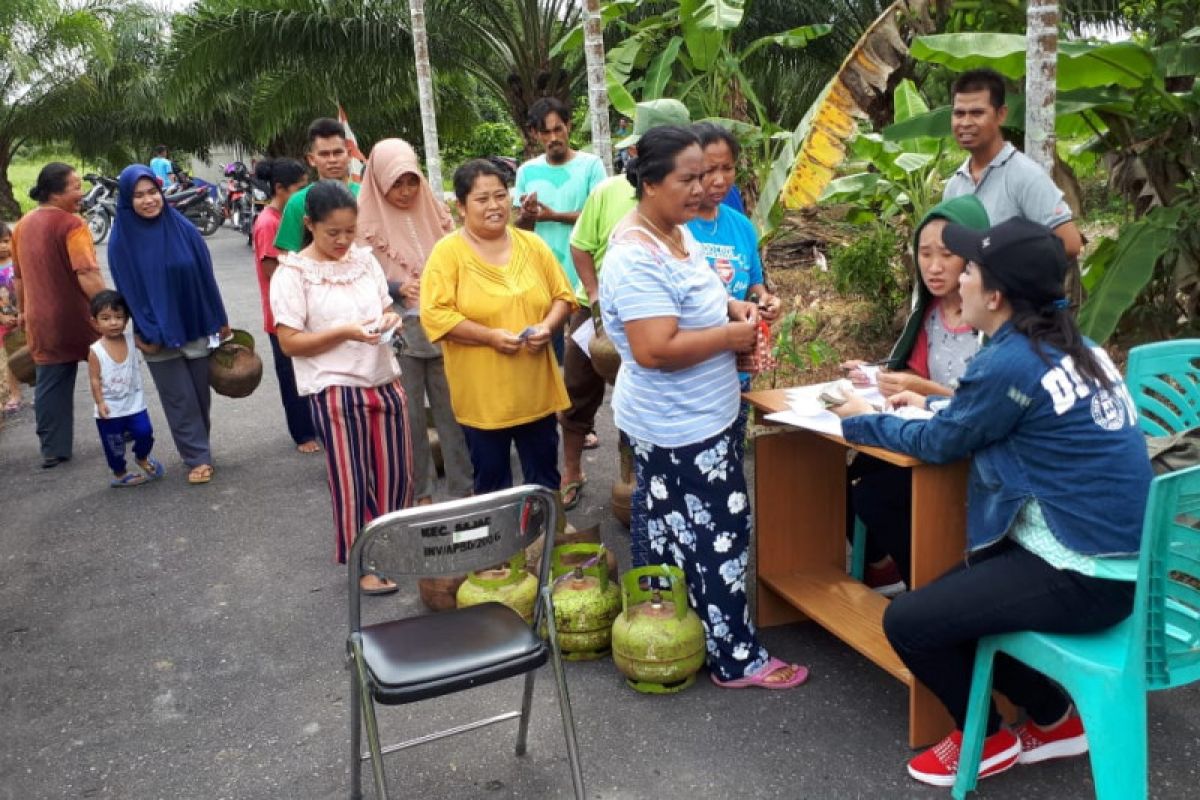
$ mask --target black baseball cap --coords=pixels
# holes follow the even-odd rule
[[[1021,218],[1013,218],[985,230],[978,230],[951,223],[943,229],[942,238],[945,247],[957,255],[981,265],[996,282],[1007,297],[1023,297],[1039,307],[1060,300],[1064,295],[1064,282],[1068,267],[1068,261],[1062,241],[1046,226]]]

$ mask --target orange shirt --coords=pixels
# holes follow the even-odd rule
[[[80,217],[52,206],[40,206],[24,216],[14,228],[12,240],[14,277],[22,282],[22,304],[30,352],[36,364],[68,363],[86,360],[89,346],[99,337],[92,325],[88,298],[79,283],[78,273],[100,270],[89,230]]]

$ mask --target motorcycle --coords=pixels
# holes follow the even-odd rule
[[[258,215],[269,199],[266,185],[251,174],[244,162],[236,161],[222,167],[227,178],[219,188],[219,194],[224,215],[237,230],[247,235],[248,241],[252,243],[252,232],[254,223]]]
[[[93,186],[81,201],[80,212],[86,221],[94,244],[101,244],[108,235],[115,217],[118,180],[88,172],[84,177]]]
[[[217,187],[202,180],[191,176],[176,165],[174,170],[178,182],[164,193],[164,200],[188,219],[199,231],[205,237],[212,235],[224,222],[224,217],[217,203]]]

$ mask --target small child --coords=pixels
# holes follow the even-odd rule
[[[16,307],[13,268],[11,260],[11,247],[12,233],[7,224],[0,220],[0,374],[0,390],[7,388],[7,395],[3,407],[4,413],[14,413],[20,409],[22,402],[22,390],[21,383],[7,366],[7,359],[2,346],[4,337],[17,328],[18,315]]]
[[[140,362],[133,332],[128,329],[129,309],[122,295],[113,290],[103,290],[95,295],[90,302],[91,315],[101,338],[91,345],[88,357],[88,369],[97,425],[107,461],[114,475],[110,484],[114,489],[135,486],[163,477],[165,471],[162,464],[150,456],[154,440],[152,427],[144,400]],[[125,445],[127,436],[132,438],[134,455],[143,474],[130,473],[126,468]]]

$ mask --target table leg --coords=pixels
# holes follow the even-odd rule
[[[967,461],[944,465],[923,464],[912,468],[912,588],[916,589],[929,584],[962,559],[965,550]],[[909,744],[915,748],[931,744],[941,739],[953,729],[953,722],[939,700],[922,684],[914,682],[910,687]]]
[[[755,558],[757,581],[756,623],[760,626],[779,625],[804,619],[803,615],[763,583],[763,576],[791,574],[820,565],[845,568],[845,481],[846,447],[811,432],[791,430],[785,432],[761,434],[755,438]]]

